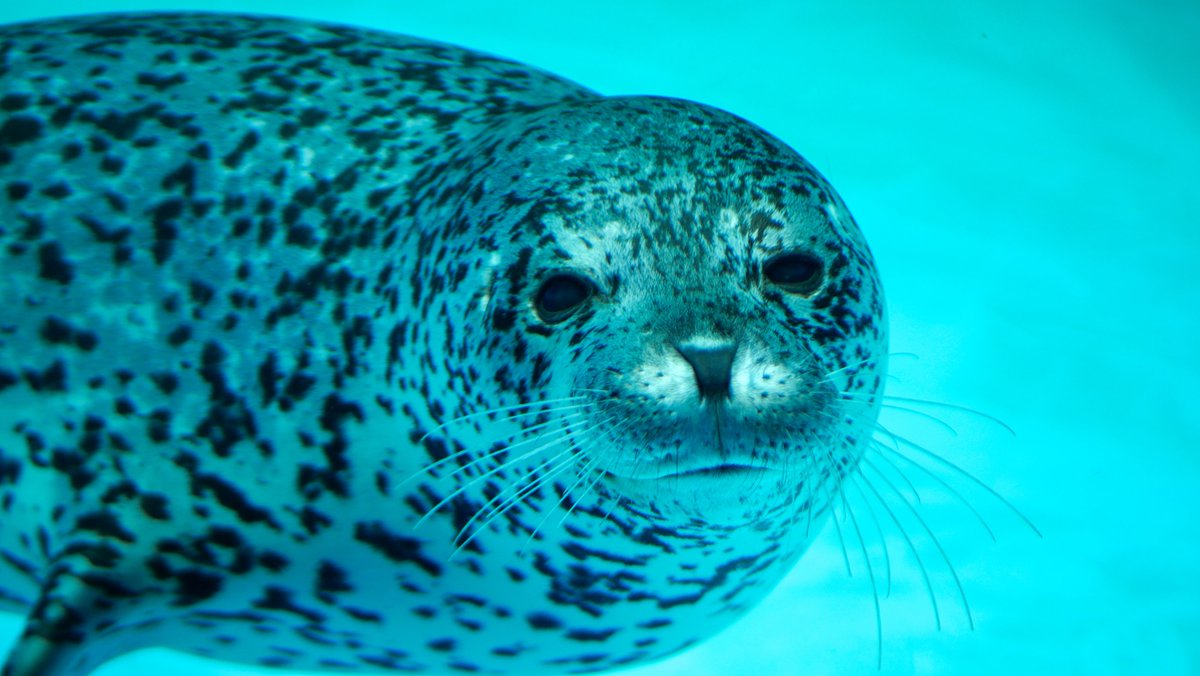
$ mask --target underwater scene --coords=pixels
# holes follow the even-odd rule
[[[741,543],[783,522],[714,527],[729,544],[725,565],[708,561],[662,572],[662,584],[633,596],[652,600],[608,629],[560,630],[559,619],[528,613],[527,631],[510,637],[466,619],[488,604],[489,592],[520,608],[519,565],[463,595],[460,630],[505,645],[491,661],[443,663],[446,673],[504,670],[505,660],[541,641],[571,641],[574,656],[563,659],[561,674],[603,669],[633,675],[1200,674],[1200,2],[224,1],[191,3],[51,0],[0,5],[0,25],[98,12],[225,11],[328,22],[424,38],[527,64],[607,96],[651,95],[698,102],[717,110],[653,103],[593,123],[566,115],[541,122],[621,152],[613,126],[655,129],[651,119],[734,129],[732,144],[779,148],[741,125],[748,120],[804,157],[827,180],[807,183],[825,210],[797,212],[833,226],[810,230],[845,247],[846,257],[822,261],[789,248],[762,261],[765,282],[790,299],[842,282],[849,300],[829,312],[859,317],[853,329],[812,349],[855,350],[824,377],[848,405],[843,435],[864,440],[860,460],[831,450],[815,488],[797,488],[774,515],[787,523],[767,556],[742,557]],[[658,538],[705,538],[688,530],[749,499],[751,466],[725,464],[674,471],[700,486],[677,515],[646,514],[638,545],[675,551]],[[83,660],[96,676],[171,673],[182,676],[336,673],[290,668],[288,650],[278,650],[276,668],[152,647]],[[675,345],[681,375],[706,402],[747,386],[736,381],[740,356],[705,335]],[[533,305],[544,325],[570,324],[601,306],[601,284],[561,270],[544,281]],[[385,528],[358,529],[356,539],[429,572],[453,567],[460,552],[479,553],[465,534],[482,530],[525,494],[499,504],[482,526],[473,517],[445,549],[422,556]],[[16,298],[0,299],[0,393],[32,375],[7,337],[22,318]],[[71,126],[36,129],[21,120],[24,93],[0,91],[0,149]],[[0,578],[0,656],[18,645],[24,587]],[[55,189],[54,164],[0,168],[0,198],[14,203],[41,180]],[[538,560],[537,571],[597,558],[619,571],[623,555],[644,563],[642,550],[602,553],[575,546],[561,561]],[[586,388],[560,401],[608,417],[578,433],[641,419],[628,407],[601,407],[586,400]],[[726,594],[722,620],[673,608],[698,587]],[[221,505],[237,503],[240,515],[271,520],[228,492],[236,476],[203,475]],[[568,522],[534,518],[513,560],[532,561],[525,547]],[[13,676],[70,673],[70,663],[35,657]],[[611,503],[564,502],[600,521],[621,513],[622,493]],[[681,157],[705,139],[666,128],[662,143]],[[352,404],[320,416],[322,429],[364,422]],[[24,450],[20,429],[0,432],[0,461]],[[582,96],[570,83],[529,84],[532,106],[541,87],[558,98]],[[761,457],[757,428],[724,441]],[[431,640],[429,655],[450,654],[475,638]],[[330,552],[325,591],[350,589]],[[564,154],[576,178],[609,165]],[[43,277],[80,275],[55,267],[53,247],[41,249]],[[638,584],[636,569],[605,579],[607,593]],[[303,616],[313,611],[267,592],[268,606]],[[238,634],[254,629],[213,613],[205,622]],[[86,348],[88,333],[62,326],[58,340]],[[802,160],[768,165],[779,174],[808,176]],[[432,203],[446,178],[442,169],[424,176]],[[0,278],[11,277],[17,254],[0,252]],[[530,164],[485,161],[530,179]],[[818,425],[828,414],[786,409],[786,414]],[[28,564],[11,555],[0,576],[18,576]],[[430,498],[422,522],[459,494]],[[610,476],[648,471],[595,461]],[[20,72],[23,63],[0,52],[3,73]],[[338,492],[336,476],[324,475],[313,490]],[[582,477],[568,488],[588,493],[602,481]],[[617,640],[632,653],[626,663],[610,658]],[[0,240],[28,224],[0,222]],[[15,474],[0,462],[0,495]],[[745,585],[721,589],[726,577],[746,574]],[[688,640],[657,645],[654,630]],[[807,430],[778,433],[789,444]]]

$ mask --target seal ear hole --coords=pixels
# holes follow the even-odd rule
[[[538,290],[535,299],[535,309],[540,319],[548,324],[552,324],[562,322],[576,312],[593,294],[595,288],[590,281],[577,275],[569,273],[558,273],[546,279]]]
[[[808,296],[818,290],[824,280],[824,267],[820,259],[814,255],[803,251],[789,251],[774,256],[764,264],[763,271],[766,278],[772,283],[789,293]]]

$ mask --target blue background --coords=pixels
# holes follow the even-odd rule
[[[746,116],[786,140],[820,168],[839,190],[872,243],[890,299],[894,351],[919,355],[894,358],[890,393],[967,405],[1000,417],[1018,431],[1015,437],[977,416],[923,406],[957,427],[958,436],[901,411],[885,411],[884,424],[919,439],[986,482],[1032,518],[1045,536],[1039,539],[997,500],[960,477],[944,475],[997,532],[995,543],[946,488],[914,470],[908,473],[924,498],[921,510],[962,578],[977,627],[970,631],[951,579],[928,541],[920,546],[944,623],[938,632],[920,575],[894,527],[882,529],[891,554],[892,590],[883,603],[882,669],[877,671],[872,593],[858,545],[842,522],[852,575],[847,577],[837,530],[829,526],[807,557],[762,606],[726,633],[671,661],[627,673],[634,674],[1168,674],[1200,673],[1200,421],[1195,396],[1200,357],[1200,4],[1193,0],[1143,2],[1022,0],[972,2],[826,2],[725,0],[565,2],[131,2],[3,2],[0,22],[95,11],[150,9],[236,10],[333,20],[448,41],[534,64],[609,94],[660,94],[696,99]],[[273,673],[148,650],[108,664],[99,676],[147,673],[234,675]],[[884,585],[880,539],[858,508],[879,585]],[[0,615],[0,650],[19,632],[17,617]]]

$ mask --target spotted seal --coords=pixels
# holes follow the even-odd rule
[[[738,117],[700,104],[656,97],[606,97],[536,69],[466,49],[355,28],[272,18],[202,14],[134,14],[43,21],[0,28],[0,604],[27,617],[4,674],[78,674],[146,645],[277,667],[413,671],[572,672],[617,668],[663,657],[708,638],[756,604],[801,556],[871,434],[886,354],[882,292],[866,243],[839,197],[811,165],[777,139]]]

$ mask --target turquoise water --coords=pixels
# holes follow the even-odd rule
[[[884,424],[921,440],[978,477],[1031,517],[1045,537],[1039,539],[997,500],[960,477],[948,479],[996,532],[993,543],[969,509],[933,480],[911,473],[924,498],[922,511],[962,581],[976,627],[971,631],[953,583],[933,549],[923,548],[942,622],[939,632],[917,567],[896,532],[885,533],[892,556],[891,596],[882,600],[882,667],[877,671],[872,593],[857,543],[843,531],[852,576],[847,576],[837,531],[832,528],[765,604],[725,634],[673,660],[631,674],[977,674],[981,673],[1182,674],[1200,672],[1200,428],[1192,394],[1200,368],[1200,146],[1200,6],[1195,3],[1033,2],[922,3],[902,10],[899,3],[726,2],[615,2],[527,3],[208,2],[203,9],[246,10],[340,21],[453,42],[529,62],[608,93],[649,93],[685,97],[724,107],[762,125],[797,148],[836,185],[872,243],[889,294],[895,351],[919,356],[895,358],[890,393],[962,404],[999,416],[1018,432],[1015,437],[978,416],[928,408],[958,428],[958,437],[898,411],[886,412]],[[274,673],[149,650],[106,665],[100,676],[163,672],[219,675]],[[4,3],[0,22],[98,10],[196,8],[173,3],[81,2]],[[15,618],[0,615],[0,643],[10,642],[19,629]],[[866,539],[882,586],[882,550],[869,532]]]

